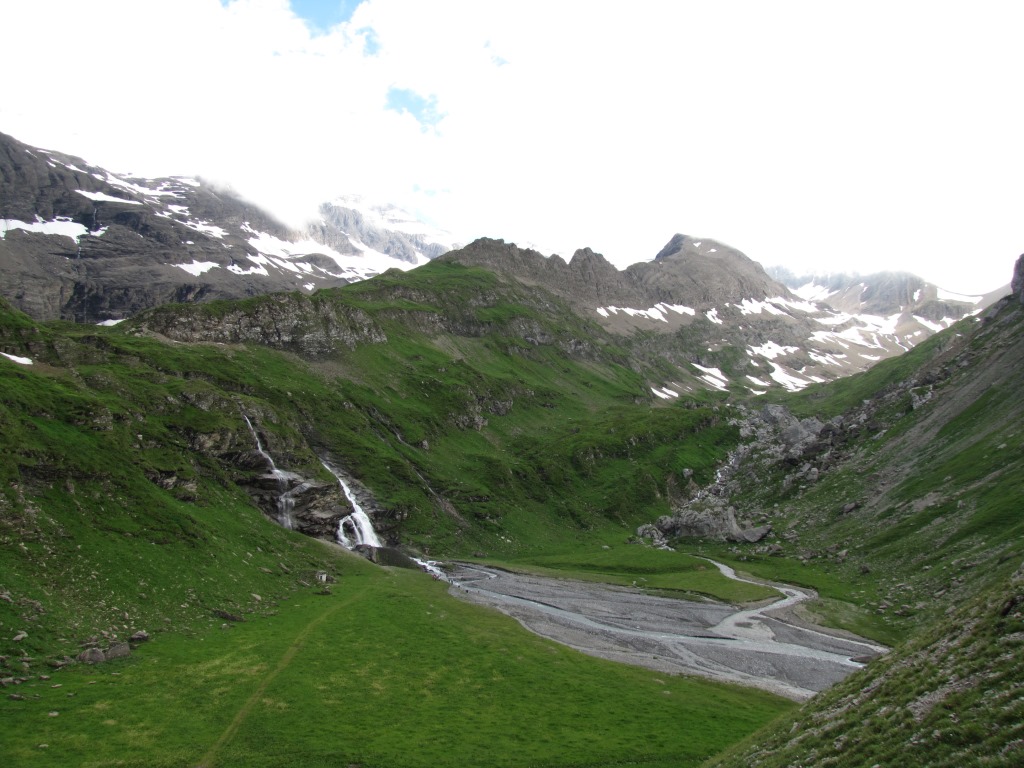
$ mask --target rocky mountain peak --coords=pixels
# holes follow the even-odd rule
[[[652,261],[634,264],[626,270],[637,282],[646,287],[650,296],[660,301],[696,307],[709,307],[743,299],[762,300],[771,297],[791,297],[789,290],[769,276],[759,264],[736,249],[707,238],[698,239],[676,233]]]
[[[595,252],[589,248],[584,248],[576,251],[568,265],[572,280],[574,290],[587,289],[588,296],[596,298],[604,293],[622,287],[622,276],[620,271],[601,254]]]
[[[691,239],[687,236],[682,234],[676,233],[654,258],[654,261],[659,261],[682,251],[683,247],[687,240]]]

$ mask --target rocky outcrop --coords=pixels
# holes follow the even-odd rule
[[[771,532],[771,525],[750,526],[742,527],[736,519],[737,510],[722,499],[711,497],[701,500],[688,503],[675,510],[672,515],[660,517],[653,526],[661,535],[664,540],[679,538],[718,540],[753,543],[762,540]],[[638,528],[638,536],[645,537]]]
[[[783,405],[769,404],[756,411],[741,409],[742,417],[737,420],[741,436],[748,441],[731,453],[728,460],[717,472],[715,481],[706,487],[698,488],[691,483],[686,493],[680,495],[671,482],[668,491],[671,513],[638,530],[637,536],[652,538],[650,528],[654,527],[666,543],[674,538],[706,539],[753,543],[763,540],[772,533],[771,521],[758,511],[744,515],[730,499],[739,486],[738,477],[745,474],[744,482],[772,467],[781,466],[791,469],[783,483],[816,482],[834,437],[835,424],[826,424],[815,418],[798,419]]]
[[[743,299],[763,299],[770,296],[789,295],[786,288],[770,278],[758,264],[735,249],[708,239],[700,240],[676,234],[653,261],[636,263],[621,272],[601,255],[588,248],[577,250],[568,262],[556,255],[551,257],[498,240],[483,238],[443,257],[460,263],[484,266],[514,278],[525,284],[537,284],[591,314],[599,307],[609,306],[646,308],[664,302],[703,308]]]
[[[534,250],[522,248],[499,239],[481,238],[461,249],[440,258],[468,265],[486,267],[526,285],[539,285],[577,308],[586,308],[588,314],[604,302],[618,302],[625,307],[647,302],[646,294],[624,273],[617,269],[601,255],[588,248],[577,250],[568,262],[556,255],[548,257]]]
[[[105,650],[95,646],[89,647],[79,653],[76,660],[82,663],[93,664],[102,663],[116,659],[130,656],[132,649],[128,642],[114,642]]]
[[[137,328],[157,333],[175,341],[236,344],[241,343],[255,343],[300,353],[313,357],[326,355],[338,348],[354,349],[357,345],[387,343],[387,337],[381,328],[362,310],[320,295],[309,297],[294,293],[266,297],[246,305],[234,305],[185,311],[181,308],[158,308],[142,315],[132,322]]]

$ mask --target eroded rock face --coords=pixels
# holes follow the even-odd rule
[[[689,477],[685,491],[681,494],[676,482],[670,481],[667,490],[672,514],[658,519],[653,525],[640,527],[636,535],[654,540],[649,529],[653,528],[665,542],[673,538],[691,538],[753,543],[763,540],[773,532],[768,519],[751,520],[743,519],[743,512],[731,503],[731,496],[736,487],[735,476],[752,458],[760,464],[781,465],[795,468],[788,477],[789,482],[813,483],[817,481],[820,471],[819,465],[827,459],[837,426],[814,418],[798,419],[785,406],[770,404],[757,411],[749,412],[738,422],[741,435],[749,441],[735,450],[718,473],[714,482],[703,488],[697,488]]]
[[[726,504],[723,500],[711,497],[692,501],[674,511],[674,515],[661,517],[653,526],[665,538],[688,538],[721,540],[753,543],[759,541],[771,532],[771,525],[749,526],[741,526],[737,519],[735,507]],[[643,535],[638,528],[638,535]]]
[[[1011,291],[1023,305],[1024,303],[1024,253],[1016,261],[1011,284]]]
[[[236,344],[241,343],[257,343],[314,357],[327,354],[338,348],[353,348],[358,345],[387,343],[387,337],[379,326],[361,309],[296,294],[284,294],[268,298],[254,307],[234,307],[219,315],[202,311],[191,312],[154,310],[137,319],[138,327],[158,333],[176,341]]]

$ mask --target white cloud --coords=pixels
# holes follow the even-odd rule
[[[33,71],[8,83],[0,108],[0,129],[28,143],[76,154],[116,170],[148,174],[200,174],[219,179],[293,220],[340,192],[357,192],[415,209],[466,239],[487,234],[568,254],[587,245],[621,264],[652,257],[675,231],[723,240],[764,264],[831,270],[909,269],[956,291],[977,293],[1007,282],[1022,245],[1018,222],[1024,206],[1024,145],[1017,137],[1022,115],[1016,35],[1024,16],[1019,4],[750,2],[613,4],[587,3],[368,0],[327,33],[313,32],[282,0],[177,0],[173,3],[126,0],[8,2],[0,13],[4,29],[46,30],[45,56],[33,34],[9,35],[0,51],[2,71]],[[387,110],[389,92],[415,93],[434,109],[427,129],[408,111]]]

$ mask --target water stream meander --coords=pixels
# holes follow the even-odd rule
[[[529,630],[589,654],[670,673],[686,673],[758,687],[801,701],[837,682],[863,665],[853,659],[885,653],[886,648],[852,635],[809,625],[795,616],[792,607],[815,596],[813,592],[787,585],[771,584],[782,592],[783,599],[742,610],[726,603],[693,601],[650,595],[636,588],[520,574],[467,563],[457,563],[449,575],[453,594],[472,602],[492,606],[515,618]],[[728,566],[712,561],[726,577],[745,582]]]

